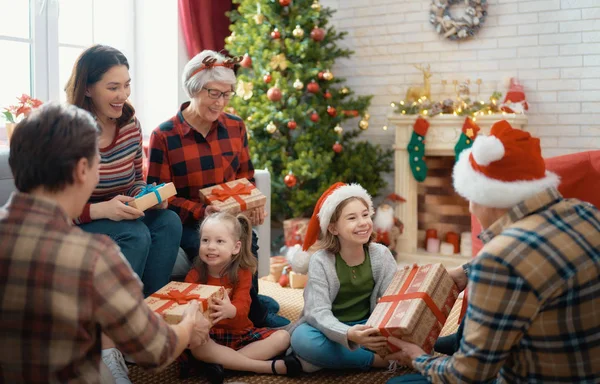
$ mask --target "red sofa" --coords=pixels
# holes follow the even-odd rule
[[[556,173],[561,179],[558,189],[565,198],[576,198],[590,203],[600,209],[600,150],[596,150],[560,156],[549,158],[545,160],[547,169]],[[472,243],[472,248],[473,256],[477,255],[484,244],[476,237],[481,231],[481,227],[475,218],[471,215]]]

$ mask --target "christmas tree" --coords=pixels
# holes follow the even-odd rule
[[[320,5],[317,0],[233,0],[239,7],[230,13],[232,34],[226,39],[226,48],[231,55],[244,56],[238,75],[237,97],[231,100],[232,111],[244,119],[249,135],[249,143],[253,163],[256,168],[268,168],[272,178],[272,216],[279,219],[310,215],[321,193],[336,181],[361,183],[373,196],[387,184],[380,174],[392,171],[392,152],[356,138],[369,126],[367,109],[372,96],[355,96],[349,88],[343,85],[344,79],[336,77],[331,71],[336,59],[348,57],[354,52],[339,48],[336,43],[346,35],[327,24],[334,11]],[[341,125],[342,121],[361,117],[357,127],[343,129]]]

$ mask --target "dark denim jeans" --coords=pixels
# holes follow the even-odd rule
[[[90,223],[79,225],[82,230],[91,233],[105,234],[117,243],[134,272],[138,275],[144,286],[143,291],[145,296],[152,294],[168,283],[178,252],[182,229],[181,222],[177,214],[170,210],[147,210],[144,217],[134,220],[113,221],[106,219],[96,220]]]
[[[198,255],[200,245],[199,230],[199,224],[197,223],[192,225],[187,224],[183,226],[183,230],[181,238],[181,247],[185,252],[192,265]],[[251,304],[249,312],[249,318],[256,327],[266,327],[265,323],[268,313],[267,308],[258,300],[258,276],[256,272],[253,277],[252,286],[250,292],[251,300]],[[258,239],[256,233],[252,232],[252,253],[258,260]]]

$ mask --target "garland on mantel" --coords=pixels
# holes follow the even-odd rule
[[[484,115],[500,114],[505,115],[501,110],[501,101],[502,93],[495,92],[489,97],[489,101],[480,100],[478,101],[473,101],[469,98],[461,99],[457,100],[449,99],[442,101],[433,102],[423,97],[414,102],[406,102],[403,100],[399,102],[392,102],[391,106],[396,109],[393,112],[404,115],[419,115],[432,117],[441,114],[447,114],[457,116],[469,116],[475,120],[477,116]]]

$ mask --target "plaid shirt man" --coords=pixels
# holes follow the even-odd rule
[[[415,368],[435,383],[472,383],[495,382],[518,383],[598,383],[600,376],[600,344],[598,340],[600,325],[600,212],[590,204],[573,199],[563,199],[556,189],[551,188],[517,205],[480,235],[485,245],[472,264],[469,275],[469,304],[465,320],[465,328],[459,351],[450,357],[434,357],[424,354],[413,361]]]
[[[72,224],[66,213],[53,201],[34,197],[28,194],[16,193],[0,211],[0,346],[0,383],[98,383],[101,345],[100,333],[106,333],[123,353],[130,355],[140,366],[157,369],[167,363],[175,348],[177,341],[175,332],[143,303],[141,284],[121,254],[117,246],[106,236],[86,233]]]
[[[254,181],[254,169],[249,156],[247,132],[242,120],[236,116],[224,113],[213,123],[206,137],[196,131],[185,121],[182,112],[190,103],[186,102],[181,107],[177,115],[162,124],[153,131],[150,141],[149,165],[147,183],[173,182],[177,190],[177,195],[169,201],[169,208],[177,212],[184,224],[191,224],[203,218],[206,206],[199,197],[199,189],[243,178]]]

